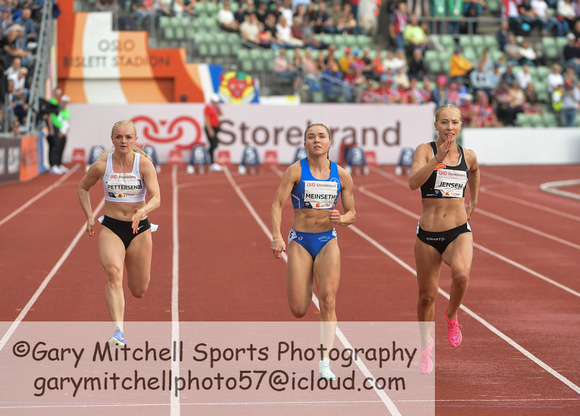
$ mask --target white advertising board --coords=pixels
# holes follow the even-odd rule
[[[397,106],[375,105],[329,105],[274,106],[254,105],[223,105],[219,150],[229,150],[231,161],[235,164],[239,163],[245,146],[255,146],[262,159],[266,151],[276,150],[280,164],[293,163],[297,147],[302,147],[304,130],[310,123],[321,122],[330,128],[333,145],[330,156],[334,160],[339,160],[340,145],[355,143],[366,151],[374,151],[379,164],[396,164],[403,148],[408,147],[415,149],[418,144],[432,140],[433,134],[433,121],[434,107],[430,105],[411,105]],[[154,146],[162,163],[166,163],[172,150],[180,149],[186,161],[193,143],[206,143],[204,128],[203,104],[134,104],[126,105],[71,104],[71,126],[64,158],[69,163],[74,149],[83,148],[87,153],[95,145],[103,145],[107,148],[111,147],[111,127],[118,120],[131,120],[135,122],[141,143]]]

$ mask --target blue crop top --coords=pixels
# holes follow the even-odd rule
[[[457,166],[451,166],[440,163],[421,187],[422,198],[465,198],[465,189],[468,179],[468,168],[465,159],[462,147],[458,145],[460,156],[459,162]],[[437,148],[435,142],[430,142],[434,156],[437,152]]]
[[[335,205],[342,188],[338,173],[338,169],[336,163],[330,161],[331,167],[331,171],[329,179],[325,180],[321,180],[313,177],[310,170],[307,158],[300,159],[301,169],[301,176],[300,180],[293,189],[291,193],[292,202],[294,209],[332,209],[332,206]]]

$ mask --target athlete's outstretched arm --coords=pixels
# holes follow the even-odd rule
[[[469,174],[468,183],[470,194],[470,200],[466,208],[466,212],[469,221],[471,219],[471,215],[475,209],[478,202],[480,179],[480,171],[478,162],[476,154],[471,150],[465,149],[466,160],[469,165]]]
[[[87,225],[86,230],[89,235],[90,236],[94,235],[94,218],[90,201],[90,196],[89,191],[91,187],[95,185],[98,180],[103,177],[106,166],[106,160],[99,160],[92,164],[87,172],[79,184],[77,191],[80,204],[87,219]]]
[[[285,243],[281,233],[281,221],[283,208],[286,203],[295,184],[300,180],[301,170],[299,162],[296,162],[287,169],[284,174],[281,182],[276,192],[271,208],[271,216],[272,242],[271,250],[272,250],[276,258],[281,258],[281,254],[285,249]]]
[[[338,166],[338,172],[342,187],[341,194],[341,200],[344,210],[344,214],[341,215],[334,207],[329,214],[330,221],[336,225],[347,226],[354,223],[356,219],[356,215],[353,191],[354,186],[351,175],[344,169],[340,166]]]

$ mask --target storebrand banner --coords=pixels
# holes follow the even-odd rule
[[[219,150],[228,150],[234,165],[240,162],[245,148],[249,146],[257,148],[261,161],[267,152],[276,151],[280,165],[293,163],[296,149],[303,146],[305,130],[310,123],[324,123],[330,130],[333,143],[329,156],[334,160],[339,160],[340,145],[355,145],[374,153],[379,164],[396,164],[403,148],[410,147],[414,149],[418,144],[432,140],[434,107],[430,105],[304,105],[300,106],[222,105],[221,130],[219,134]],[[136,126],[140,144],[152,146],[156,148],[161,163],[166,163],[172,150],[183,151],[185,159],[195,144],[207,144],[204,129],[203,104],[145,104],[123,105],[71,104],[71,127],[64,160],[70,162],[74,148],[84,148],[87,152],[93,145],[102,145],[108,148],[112,147],[110,136],[112,125],[119,120],[132,120]]]

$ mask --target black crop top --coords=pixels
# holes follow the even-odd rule
[[[449,166],[442,163],[438,164],[435,169],[427,180],[421,187],[422,198],[465,198],[465,189],[468,179],[468,170],[462,147],[458,145],[460,155],[459,164],[456,166]],[[434,141],[430,143],[435,156],[437,153],[437,147]]]

